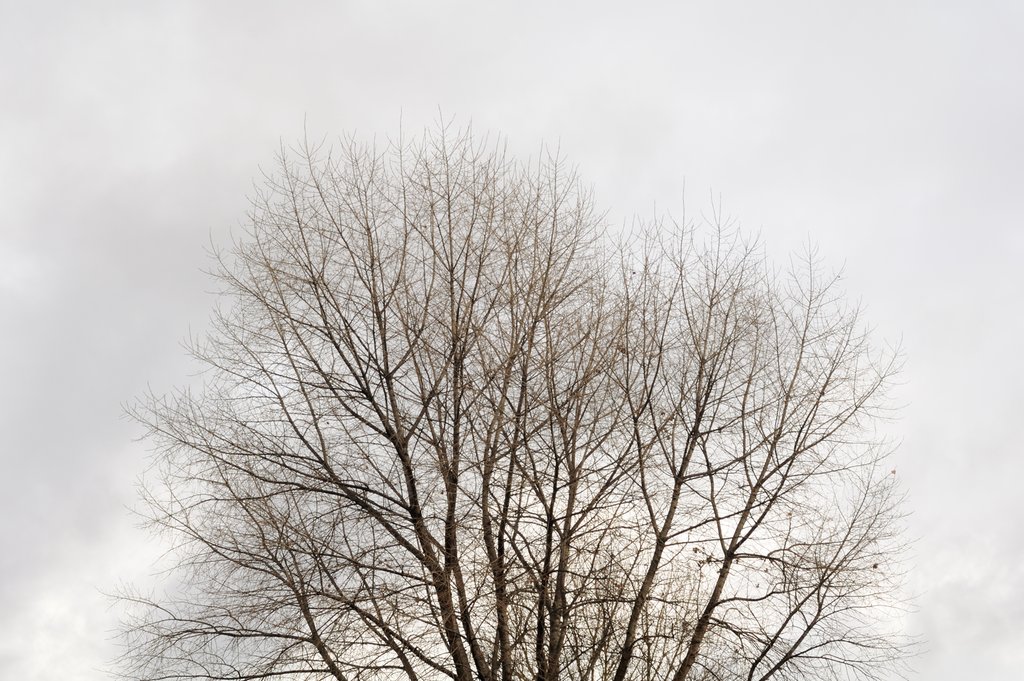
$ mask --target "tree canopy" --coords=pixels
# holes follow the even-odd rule
[[[143,400],[134,412],[149,428],[160,482],[145,493],[149,519],[175,539],[174,585],[158,596],[131,595],[123,673],[141,679],[589,680],[838,679],[878,677],[898,664],[904,645],[899,626],[902,547],[900,495],[877,424],[888,412],[887,389],[898,371],[898,354],[874,345],[859,315],[812,257],[794,258],[789,270],[776,270],[757,243],[713,217],[703,225],[657,220],[613,240],[589,192],[558,157],[522,163],[469,133],[441,130],[379,149],[351,139],[332,149],[310,145],[284,155],[254,200],[246,233],[220,261],[226,301],[195,353],[205,368],[202,388]]]

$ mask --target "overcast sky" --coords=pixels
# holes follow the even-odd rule
[[[150,386],[159,392],[189,381],[181,340],[204,327],[212,302],[205,249],[242,223],[251,184],[279,146],[311,133],[385,135],[434,121],[439,109],[478,130],[504,133],[515,151],[529,154],[546,140],[575,162],[613,222],[683,206],[694,213],[720,193],[727,211],[781,255],[811,239],[831,266],[844,267],[848,293],[863,301],[880,338],[903,341],[908,364],[897,398],[904,405],[896,467],[909,493],[918,610],[910,624],[929,641],[917,664],[920,680],[1017,680],[1024,665],[1024,547],[1021,443],[1024,317],[1024,3],[1018,2],[483,2],[34,2],[0,0],[0,616],[0,678],[23,681],[100,679],[115,618],[102,594],[124,580],[145,580],[155,547],[126,512],[148,452],[136,427],[121,417],[122,406]]]

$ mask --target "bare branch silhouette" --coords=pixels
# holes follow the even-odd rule
[[[526,167],[466,133],[444,130],[379,150],[351,140],[335,151],[311,144],[285,155],[254,202],[248,233],[221,262],[229,302],[195,353],[207,369],[203,390],[143,401],[136,411],[157,446],[161,484],[146,495],[151,521],[177,539],[177,588],[163,598],[130,597],[123,674],[137,679],[441,679],[497,681],[873,678],[894,668],[905,651],[897,621],[902,552],[900,498],[876,425],[886,414],[886,388],[898,370],[897,353],[877,353],[859,317],[810,255],[783,274],[772,269],[760,248],[714,216],[704,228],[657,222],[620,247],[609,243],[591,198],[559,157],[548,157]]]

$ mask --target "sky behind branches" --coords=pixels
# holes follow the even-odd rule
[[[895,399],[903,406],[895,466],[908,491],[917,609],[909,624],[929,641],[917,664],[922,679],[1016,679],[1024,662],[1024,543],[1018,485],[1024,474],[1018,430],[1021,407],[1024,272],[1024,80],[1024,5],[1015,2],[703,3],[235,2],[0,2],[0,505],[0,678],[33,681],[94,679],[113,650],[108,639],[116,618],[102,594],[126,579],[145,582],[158,547],[126,514],[148,451],[121,406],[150,387],[158,393],[189,382],[192,370],[180,342],[205,327],[212,304],[208,247],[240,232],[252,186],[282,144],[352,132],[384,142],[400,127],[413,134],[443,116],[507,138],[511,151],[525,158],[547,143],[577,165],[612,227],[660,212],[695,216],[720,197],[726,214],[762,237],[778,261],[810,240],[830,267],[843,267],[846,291],[864,304],[879,338],[902,342],[908,364]]]

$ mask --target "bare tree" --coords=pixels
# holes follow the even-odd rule
[[[135,414],[150,427],[161,483],[146,494],[150,520],[175,538],[176,586],[161,597],[132,596],[122,671],[139,679],[536,679],[834,679],[878,677],[899,662],[900,501],[877,427],[896,368],[895,354],[875,351],[858,317],[809,257],[782,274],[770,268],[761,250],[712,217],[710,230],[657,222],[624,245],[609,242],[589,195],[557,158],[522,166],[468,134],[441,131],[381,151],[348,140],[339,152],[309,146],[286,155],[254,204],[248,233],[221,262],[229,302],[195,352],[206,368],[202,391],[143,401]]]

